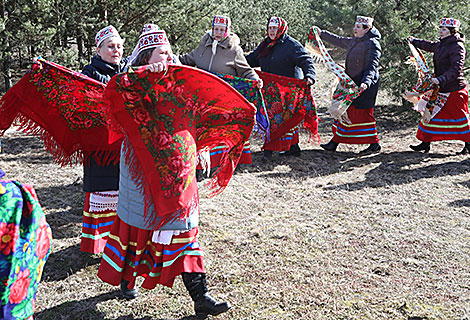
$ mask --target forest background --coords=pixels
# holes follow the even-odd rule
[[[214,14],[225,14],[232,18],[232,30],[240,37],[242,46],[247,53],[252,50],[265,38],[267,19],[271,16],[280,16],[288,21],[288,33],[304,44],[307,39],[308,31],[312,24],[344,36],[351,36],[356,14],[375,17],[375,25],[382,34],[383,55],[380,65],[382,85],[398,101],[402,92],[414,84],[417,75],[409,63],[409,50],[405,40],[409,35],[437,41],[439,20],[443,17],[457,17],[462,23],[461,31],[465,34],[470,20],[470,0],[451,1],[420,2],[409,0],[326,0],[321,1],[303,0],[248,0],[244,1],[210,0],[189,1],[185,0],[131,0],[125,1],[85,0],[81,1],[65,0],[1,0],[0,5],[0,91],[4,92],[14,84],[17,79],[23,75],[34,57],[40,56],[78,71],[87,64],[94,53],[94,37],[97,31],[110,24],[114,25],[125,40],[125,56],[130,55],[143,25],[147,23],[155,23],[165,30],[176,53],[186,53],[196,47],[205,31],[209,29]],[[465,66],[465,72],[468,77],[470,69],[468,59]],[[338,51],[335,56],[340,59],[344,52]],[[429,54],[428,61],[432,64]]]

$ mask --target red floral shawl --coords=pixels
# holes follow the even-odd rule
[[[155,229],[176,219],[182,219],[188,216],[197,196],[197,185],[195,177],[196,161],[198,152],[223,144],[229,146],[229,152],[221,161],[221,168],[211,182],[216,193],[221,192],[227,185],[239,160],[245,142],[249,139],[254,124],[255,108],[226,82],[213,75],[202,70],[184,66],[171,66],[165,74],[148,73],[142,68],[115,76],[108,84],[104,95],[109,101],[109,115],[113,123],[119,126],[132,147],[133,153],[127,152],[126,159],[132,177],[144,194],[146,206],[145,215],[147,225]],[[150,213],[149,207],[152,203],[155,211]]]
[[[105,87],[102,83],[59,65],[45,60],[39,59],[28,73],[4,95],[0,101],[0,135],[4,133],[12,124],[17,126],[25,133],[40,136],[44,143],[46,150],[52,154],[56,162],[65,165],[83,161],[90,152],[102,152],[105,157],[100,157],[103,161],[118,160],[122,136],[110,130],[106,123],[103,111],[102,96]]]
[[[279,139],[302,121],[305,129],[310,133],[311,137],[318,137],[318,118],[314,101],[310,86],[305,80],[271,74],[256,70],[263,82],[262,92],[266,107],[270,125],[270,140],[275,141]],[[266,142],[266,146],[270,142]]]

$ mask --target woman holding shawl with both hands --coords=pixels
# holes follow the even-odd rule
[[[433,58],[435,71],[435,75],[430,79],[432,83],[439,86],[439,94],[445,101],[441,102],[442,108],[427,122],[422,120],[419,125],[416,137],[422,142],[417,145],[410,145],[410,148],[416,151],[420,151],[429,152],[431,141],[452,140],[460,140],[465,142],[464,148],[458,154],[466,154],[470,153],[470,129],[468,103],[468,92],[466,83],[463,74],[463,69],[465,58],[464,36],[459,32],[460,24],[460,20],[449,18],[442,18],[440,24],[439,37],[440,41],[429,41],[408,37],[411,44],[420,49],[434,53]]]
[[[342,37],[324,30],[321,31],[321,39],[339,47],[346,49],[345,68],[346,74],[350,76],[361,92],[360,96],[354,100],[347,110],[347,116],[351,123],[347,123],[340,120],[335,119],[332,127],[333,137],[328,143],[319,145],[324,149],[330,151],[335,151],[337,147],[340,143],[354,144],[370,144],[367,148],[361,151],[363,154],[379,152],[381,148],[379,144],[379,140],[377,135],[376,124],[373,112],[379,85],[379,75],[378,68],[381,55],[381,47],[379,43],[381,36],[378,30],[373,27],[373,18],[361,16],[357,16],[356,22],[353,29],[354,37]]]
[[[246,57],[247,62],[253,67],[261,67],[261,71],[263,71],[277,75],[300,79],[306,79],[309,85],[315,84],[315,71],[313,59],[299,42],[287,34],[287,22],[283,19],[279,17],[272,17],[268,20],[267,27],[267,36],[255,50]],[[263,153],[264,159],[269,160],[272,158],[273,151],[281,151],[281,155],[300,156],[300,153],[298,129],[295,127],[278,140],[265,143],[263,147]]]
[[[124,85],[117,86],[118,78],[107,94],[113,97],[125,97],[123,109],[119,114],[125,113],[127,117],[132,116],[132,120],[123,128],[126,136],[121,149],[119,195],[117,213],[104,252],[98,275],[100,279],[113,285],[120,285],[124,297],[131,299],[138,297],[138,291],[134,288],[137,275],[145,278],[142,287],[150,290],[159,284],[172,287],[175,277],[182,274],[183,281],[194,303],[194,310],[199,318],[205,318],[208,314],[215,315],[225,312],[230,308],[230,304],[213,300],[208,291],[202,253],[198,240],[199,198],[192,170],[196,146],[180,117],[170,119],[172,112],[179,112],[169,104],[159,105],[170,114],[158,113],[150,108],[158,108],[149,92],[133,91],[138,79],[133,80],[127,75],[123,75]],[[152,65],[151,71],[162,71],[175,61],[165,32],[154,25],[147,23],[144,27],[132,58],[133,66]],[[172,91],[171,82],[168,78],[165,96],[176,94]],[[166,220],[159,214],[165,210],[170,211],[170,219]],[[143,159],[154,159],[151,166],[144,168]],[[178,108],[191,109],[191,105],[178,105]],[[155,203],[153,193],[158,194],[159,203]],[[147,86],[152,85],[145,82],[145,87],[137,90],[150,90]],[[152,128],[149,124],[152,120],[159,125]],[[150,111],[157,114],[156,118],[150,118]],[[173,149],[177,142],[182,145]],[[182,89],[177,95],[185,94]],[[131,89],[118,89],[127,86]]]

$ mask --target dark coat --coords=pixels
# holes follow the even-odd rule
[[[95,158],[98,154],[92,154],[84,166],[83,189],[86,192],[92,192],[116,190],[119,190],[119,163],[115,164],[111,164],[104,166],[99,166]],[[82,73],[90,77],[103,83],[108,83],[112,77],[122,71],[121,66],[113,64],[107,63],[98,56],[94,56],[91,60],[91,64],[84,67]]]
[[[281,37],[273,47],[270,53],[262,57],[259,57],[259,51],[261,44],[251,53],[245,58],[251,67],[261,67],[261,70],[267,72],[278,75],[300,79],[307,78],[307,77],[315,81],[315,70],[313,60],[306,50],[298,41],[286,34]]]
[[[434,42],[418,39],[414,39],[412,42],[416,47],[434,53],[433,58],[435,75],[440,84],[440,92],[446,93],[460,90],[466,86],[465,79],[463,73],[463,68],[465,60],[466,51],[464,45],[464,39],[458,33],[447,37],[439,41]]]
[[[359,109],[367,109],[374,108],[379,85],[379,75],[378,68],[381,55],[381,47],[379,42],[381,35],[377,29],[373,28],[360,38],[350,37],[342,37],[326,31],[321,31],[321,39],[322,39],[336,46],[346,49],[345,66],[345,72],[351,77],[355,84],[359,86],[363,83],[367,85],[368,89],[363,92],[358,98],[353,101],[352,105]]]

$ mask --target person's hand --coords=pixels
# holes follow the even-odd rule
[[[257,88],[261,90],[263,86],[263,82],[262,79],[258,79],[257,86]]]
[[[368,89],[368,88],[367,84],[363,83],[362,82],[359,88],[361,93]]]
[[[316,81],[312,79],[308,77],[307,79],[306,77],[306,80],[309,86],[312,86],[315,82]]]
[[[431,82],[434,84],[439,85],[439,80],[436,78],[431,78]]]
[[[410,42],[412,42],[415,38],[412,36],[408,36],[407,40]]]
[[[167,70],[168,68],[168,64],[164,62],[159,62],[151,64],[150,64],[146,66],[146,70],[153,73],[159,73]]]

